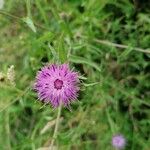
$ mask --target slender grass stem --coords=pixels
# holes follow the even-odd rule
[[[6,145],[5,146],[7,150],[11,150],[10,137],[10,133],[9,120],[9,113],[6,109],[6,111],[4,111],[3,115],[4,115],[5,129],[4,128],[5,134],[6,138],[5,136],[5,140],[6,144],[5,142]]]
[[[18,21],[24,22],[23,19],[23,17],[21,17],[11,14],[10,13],[3,10],[0,10],[0,14],[3,15],[4,15],[17,20]],[[40,28],[45,30],[49,30],[50,29],[40,24],[36,23],[34,23],[35,25],[36,26]]]
[[[105,45],[119,48],[124,49],[128,48],[131,46],[119,44],[110,42],[111,41],[97,39],[94,39],[95,42]],[[135,47],[130,47],[134,50],[139,52],[148,53],[150,54],[150,49],[146,49],[146,50],[141,48]]]
[[[0,10],[0,14],[3,15],[10,17],[14,19],[21,20],[21,18],[12,14],[9,13],[3,10]]]
[[[30,19],[31,17],[31,4],[30,0],[26,0],[27,15]]]

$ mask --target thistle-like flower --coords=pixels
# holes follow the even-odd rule
[[[61,104],[63,104],[65,106],[69,105],[70,103],[71,102],[77,98],[79,89],[79,84],[78,73],[73,71],[74,70],[70,70],[68,65],[66,64],[58,65],[54,64],[43,67],[37,74],[36,79],[36,81],[34,87],[38,94],[38,98],[42,101],[46,103],[51,103],[53,107],[57,107]]]
[[[113,136],[112,140],[112,144],[116,149],[120,149],[119,150],[124,148],[126,143],[126,141],[123,135],[119,134],[121,135],[117,135]]]

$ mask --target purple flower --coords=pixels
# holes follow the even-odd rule
[[[68,65],[67,64],[57,65],[53,64],[44,67],[37,73],[36,80],[34,88],[37,92],[40,100],[45,102],[46,103],[51,103],[53,107],[58,107],[60,104],[61,103],[65,106],[69,105],[71,101],[76,100],[76,99],[78,95],[79,88],[78,84],[79,85],[78,73],[73,71],[74,70],[70,70]]]
[[[113,136],[112,140],[112,144],[115,148],[120,149],[124,148],[126,143],[125,138],[121,135],[117,135]]]

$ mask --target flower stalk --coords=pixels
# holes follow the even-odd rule
[[[62,102],[58,108],[57,119],[56,120],[55,127],[52,139],[50,147],[50,150],[55,150],[53,148],[56,137],[57,139],[59,125],[61,113],[62,106]]]

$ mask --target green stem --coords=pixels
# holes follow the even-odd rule
[[[60,117],[61,115],[62,104],[61,103],[58,109],[57,117],[55,125],[55,127],[54,131],[53,136],[50,147],[50,150],[53,150],[53,147],[55,140],[57,137],[58,130]]]
[[[30,19],[31,17],[31,12],[30,7],[31,9],[31,4],[30,0],[26,0],[27,15]]]

